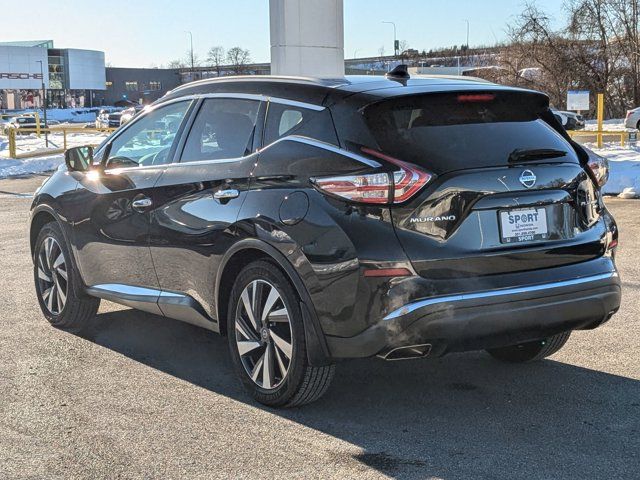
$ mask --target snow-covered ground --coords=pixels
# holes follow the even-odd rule
[[[42,150],[43,155],[34,158],[14,159],[9,158],[8,143],[7,137],[0,135],[0,179],[12,176],[46,172],[54,170],[64,161],[62,154],[47,154],[44,136],[39,137],[33,133],[28,135],[17,136],[16,149],[18,154]],[[67,147],[86,145],[98,145],[107,137],[107,133],[93,132],[67,133]],[[49,134],[49,149],[62,148],[64,144],[62,132]]]
[[[608,194],[619,194],[625,189],[632,188],[640,194],[640,145],[621,147],[618,141],[606,144],[603,149],[597,149],[594,143],[584,143],[588,147],[609,160],[610,164],[610,178],[603,191]],[[8,142],[6,137],[0,136],[0,178],[18,175],[47,172],[53,170],[63,162],[63,154],[48,155],[20,160],[8,159]],[[96,145],[100,143],[106,138],[106,134],[94,132],[80,132],[68,134],[67,143],[68,147],[91,144]],[[18,152],[27,152],[45,148],[44,138],[37,138],[35,134],[19,137],[18,142]],[[50,145],[54,148],[63,146],[63,140],[61,132],[49,135]],[[609,120],[606,126],[607,130],[624,130],[623,120]],[[589,123],[587,128],[591,128],[593,124]]]
[[[624,123],[624,119],[612,119],[603,121],[603,130],[610,131],[619,131],[630,130],[625,127]],[[597,120],[587,120],[584,130],[589,131],[593,130],[593,131],[597,130]]]
[[[608,182],[603,188],[604,193],[609,194],[618,194],[627,188],[633,188],[640,196],[640,146],[632,147],[623,147],[617,144],[605,144],[603,149],[597,149],[593,144],[584,144],[598,154],[608,159],[610,167],[610,177]]]
[[[83,145],[96,145],[100,143],[107,137],[106,133],[91,131],[86,132],[81,131],[77,132],[67,132],[67,148]],[[27,135],[18,135],[16,139],[16,149],[18,154],[30,152],[47,148],[44,133],[39,138],[34,132]],[[63,148],[64,144],[64,136],[62,132],[53,131],[48,136],[49,144],[49,148]],[[8,157],[8,138],[4,136],[0,136],[0,158],[4,157]]]
[[[48,120],[56,120],[60,122],[81,123],[94,122],[100,109],[105,108],[109,109],[115,107],[93,107],[89,108],[80,108],[58,109],[47,109],[47,116]],[[37,111],[42,118],[44,112],[40,109],[24,109],[26,110],[14,111],[7,112],[11,114],[31,113]]]

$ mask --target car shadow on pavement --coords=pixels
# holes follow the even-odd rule
[[[387,362],[376,359],[358,360],[339,364],[330,392],[316,403],[295,409],[274,410],[257,404],[244,393],[234,373],[228,356],[226,339],[189,325],[133,310],[100,313],[82,337],[137,361],[203,388],[348,442],[362,449],[362,453],[351,455],[328,453],[336,464],[357,461],[384,474],[397,478],[634,478],[640,470],[640,381],[550,360],[524,365],[503,364],[482,353],[452,354],[440,359]]]

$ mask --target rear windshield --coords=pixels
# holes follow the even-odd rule
[[[538,117],[547,108],[544,96],[515,92],[496,93],[464,92],[465,93],[430,94],[404,97],[373,104],[364,110],[365,121],[379,148],[388,155],[417,164],[438,173],[462,169],[507,165],[510,154],[516,150],[550,149],[564,151],[566,155],[554,160],[577,162],[577,157],[570,144],[550,126]],[[555,159],[544,159],[549,162]]]

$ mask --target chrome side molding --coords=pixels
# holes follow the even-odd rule
[[[218,323],[210,318],[199,303],[191,296],[177,292],[166,291],[158,289],[120,284],[101,284],[86,288],[87,294],[116,303],[154,314],[186,322],[213,331],[219,331]]]
[[[411,313],[421,308],[434,305],[452,303],[476,299],[515,295],[548,290],[590,283],[619,277],[616,271],[602,274],[562,281],[534,285],[522,287],[508,288],[497,290],[483,291],[472,293],[429,298],[410,303],[393,311],[383,318],[384,321],[392,320]]]

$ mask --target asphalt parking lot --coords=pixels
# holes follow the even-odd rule
[[[26,226],[30,198],[19,194],[33,192],[43,177],[0,181],[0,312],[0,479],[87,478],[330,478],[557,479],[640,478],[640,201],[610,199],[608,203],[622,229],[618,260],[624,287],[622,310],[606,325],[596,330],[574,333],[564,349],[544,362],[518,366],[501,364],[482,353],[455,354],[440,359],[385,363],[377,359],[340,364],[331,390],[320,402],[295,410],[270,410],[248,399],[232,372],[224,339],[192,326],[104,302],[88,332],[80,337],[51,328],[40,313],[33,290]]]

